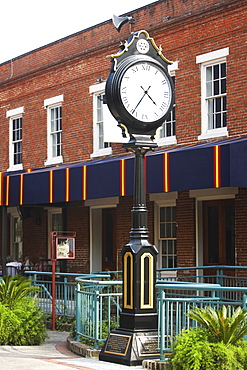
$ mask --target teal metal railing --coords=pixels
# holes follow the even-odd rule
[[[247,273],[247,267],[231,266],[202,266],[198,267],[180,268],[176,269],[177,276],[168,276],[173,269],[159,269],[157,284],[157,307],[159,318],[159,345],[162,361],[165,353],[169,353],[175,337],[180,333],[182,328],[187,328],[196,324],[187,318],[185,314],[190,307],[210,305],[214,307],[218,307],[223,304],[229,304],[235,307],[239,305],[246,309],[247,277],[238,275]],[[74,274],[56,273],[56,315],[76,316],[76,329],[77,341],[82,337],[92,340],[96,349],[105,340],[110,331],[119,325],[119,321],[121,309],[122,289],[122,280],[113,280],[113,277],[122,276],[116,272],[104,273],[83,274]],[[38,298],[39,304],[45,312],[51,313],[52,302],[51,287],[51,273],[31,271],[27,274],[33,279],[33,283],[41,288]],[[204,273],[210,269],[218,268],[214,275]]]
[[[94,348],[99,348],[99,344],[105,341],[110,331],[119,326],[119,321],[121,309],[122,289],[122,281],[117,280],[113,281],[110,281],[110,275],[103,274],[98,276],[99,280],[86,279],[82,277],[76,278],[77,285],[76,294],[76,339],[80,341],[80,337],[91,339],[94,343]]]
[[[192,307],[201,307],[210,306],[217,308],[224,304],[231,305],[233,309],[240,305],[245,309],[247,308],[247,288],[241,287],[223,287],[218,284],[197,283],[179,282],[169,282],[157,281],[156,287],[158,291],[158,318],[159,342],[160,360],[165,361],[165,354],[170,353],[173,342],[176,336],[180,334],[182,329],[192,327],[198,324],[194,321],[189,319],[185,314]],[[227,292],[235,292],[241,293],[242,301],[237,301],[233,300],[231,301],[223,299]],[[176,290],[177,296],[173,297]]]
[[[80,274],[56,273],[56,315],[67,316],[71,317],[75,316],[75,294],[76,284],[74,280],[77,277],[82,275]],[[33,285],[40,287],[40,292],[36,296],[39,305],[44,313],[51,314],[52,312],[52,273],[48,272],[26,271],[25,273],[33,281]]]

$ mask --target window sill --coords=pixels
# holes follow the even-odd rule
[[[198,140],[204,140],[211,139],[219,137],[228,137],[228,131],[226,127],[222,128],[221,128],[210,130],[209,130],[205,133],[202,134],[198,136]]]
[[[94,158],[104,156],[113,154],[112,153],[112,148],[111,147],[107,148],[101,149],[95,152],[90,155],[90,158]]]
[[[44,165],[46,166],[55,165],[63,163],[63,157],[61,156],[56,157],[49,158],[45,161]]]
[[[167,146],[177,144],[176,136],[171,136],[169,137],[161,138],[157,140],[157,143],[159,147],[162,146]]]
[[[23,164],[17,164],[19,165],[14,165],[10,166],[7,170],[7,172],[14,171],[18,171],[23,170]]]

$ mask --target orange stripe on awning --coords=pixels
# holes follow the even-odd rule
[[[220,146],[218,145],[217,144],[214,148],[214,186],[215,188],[219,188],[221,185],[221,172],[220,155]]]
[[[70,199],[70,169],[68,168],[66,168],[65,177],[66,178],[65,183],[66,181],[65,188],[66,186],[65,191],[65,200],[67,203]]]
[[[121,159],[120,162],[120,196],[125,196],[126,194],[126,161],[125,159]]]
[[[53,203],[53,171],[49,171],[49,202],[52,203]]]
[[[86,200],[87,198],[87,167],[86,165],[82,167],[82,200]]]
[[[10,176],[6,176],[6,206],[10,205],[9,204],[9,200],[10,184]]]
[[[20,197],[19,201],[20,205],[23,205],[24,189],[24,174],[21,174],[20,177]]]
[[[167,152],[166,151],[163,155],[163,186],[164,192],[169,192],[170,190],[170,174],[169,157],[169,153]]]

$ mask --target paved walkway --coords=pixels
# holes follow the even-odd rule
[[[49,337],[42,346],[0,346],[0,370],[69,370],[73,369],[86,370],[129,370],[127,369],[139,370],[143,369],[142,366],[136,366],[132,367],[100,361],[93,359],[88,359],[78,356],[67,349],[66,342],[69,333],[61,332],[56,332],[48,331]]]

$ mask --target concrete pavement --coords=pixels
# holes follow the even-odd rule
[[[39,346],[0,346],[0,366],[1,370],[69,370],[73,369],[86,370],[128,370],[126,369],[140,370],[144,368],[141,366],[136,366],[132,367],[100,361],[96,359],[90,359],[84,358],[73,353],[67,349],[66,342],[69,333],[53,331],[48,332],[49,337],[45,342],[45,343]]]

